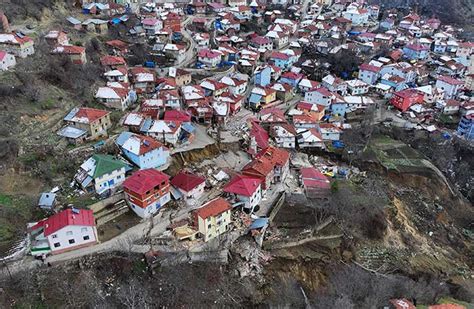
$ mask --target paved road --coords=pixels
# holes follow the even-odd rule
[[[193,62],[194,60],[195,53],[196,43],[192,37],[192,34],[186,29],[187,25],[191,23],[194,18],[194,16],[189,16],[182,22],[181,27],[182,31],[181,32],[185,38],[189,41],[190,45],[186,52],[185,60],[184,60],[175,67],[179,67],[177,68],[185,67]]]
[[[114,251],[132,251],[133,243],[146,235],[150,227],[150,220],[145,220],[135,226],[130,228],[118,236],[105,242],[92,246],[60,254],[47,257],[46,261],[54,265],[54,264],[80,258],[89,255]],[[28,256],[22,260],[11,263],[8,264],[8,268],[4,266],[0,273],[0,277],[4,277],[9,276],[9,273],[13,275],[18,272],[37,268],[43,266],[41,262]],[[154,217],[154,227],[149,234],[153,236],[159,235],[166,231],[166,227],[170,224],[169,211],[165,211]],[[187,218],[193,207],[187,205],[186,207],[178,211],[173,217],[172,221],[178,221]]]

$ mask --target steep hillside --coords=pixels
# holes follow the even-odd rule
[[[474,0],[452,0],[448,1],[440,0],[373,0],[372,3],[383,5],[387,8],[393,7],[410,9],[409,8],[418,7],[418,12],[428,16],[433,15],[437,16],[445,23],[454,23],[459,25],[468,26],[472,25],[474,18]]]

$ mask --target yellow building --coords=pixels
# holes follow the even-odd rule
[[[193,215],[194,217],[194,223],[198,230],[201,235],[206,242],[228,231],[231,220],[231,211],[232,207],[225,199],[221,198],[216,198],[195,211]]]

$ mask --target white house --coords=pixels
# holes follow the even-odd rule
[[[98,241],[96,226],[92,210],[86,209],[75,209],[74,208],[64,210],[38,222],[28,224],[28,229],[31,239],[31,255],[57,254],[85,247],[96,244]]]
[[[16,34],[10,33],[0,33],[0,49],[12,54],[18,57],[25,58],[29,55],[34,54],[34,41],[30,37],[17,33]]]
[[[123,111],[133,103],[133,99],[129,90],[125,88],[113,87],[106,86],[108,87],[99,87],[95,95],[95,97],[98,101],[111,108],[118,109]]]
[[[164,49],[165,53],[169,55],[175,59],[177,63],[179,63],[183,62],[186,58],[186,45],[178,44],[173,44],[169,43],[165,45]]]
[[[83,189],[88,192],[92,192],[95,191],[98,195],[105,193],[110,190],[113,190],[121,185],[125,179],[126,168],[127,164],[109,155],[95,154],[82,164],[74,177],[75,182]]]
[[[286,123],[279,124],[281,123],[272,125],[270,132],[272,137],[274,138],[278,147],[294,149],[296,146],[296,137],[297,133],[293,125]]]
[[[205,183],[205,178],[194,174],[183,171],[181,171],[169,182],[173,187],[171,192],[174,197],[178,199],[182,198],[186,201],[195,201],[199,199],[204,193]]]
[[[320,86],[320,83],[316,81],[311,80],[306,78],[302,78],[298,84],[298,86],[299,90],[304,93],[312,89],[316,88]]]
[[[451,99],[455,97],[460,89],[464,86],[464,82],[455,78],[454,78],[447,76],[439,76],[436,82],[436,88],[438,88],[444,91],[444,99]]]
[[[391,64],[383,66],[380,71],[380,76],[383,76],[387,74],[394,76],[398,76],[404,79],[405,82],[408,83],[415,82],[417,76],[416,71],[414,67],[408,63],[404,62],[398,62],[400,63]]]
[[[154,36],[155,35],[163,28],[163,24],[162,20],[155,18],[147,18],[143,20],[142,19],[143,30],[144,28],[146,34],[150,36]]]
[[[173,121],[158,120],[154,120],[149,128],[142,129],[144,133],[160,141],[174,145],[178,144],[178,139],[182,129],[180,123]]]
[[[199,50],[198,57],[198,61],[207,66],[212,68],[215,67],[221,62],[222,54],[220,51],[216,50],[210,50],[206,48]]]
[[[368,84],[373,85],[374,85],[380,76],[381,67],[377,67],[377,66],[365,63],[360,65],[359,70],[358,78]]]
[[[321,105],[326,106],[326,107],[330,105],[333,100],[335,99],[335,95],[326,88],[322,87],[321,88],[313,89],[305,93],[305,97],[304,101],[308,102],[309,103]]]
[[[320,132],[315,128],[312,128],[308,129],[302,129],[298,131],[298,136],[297,138],[298,142],[298,146],[301,148],[324,148],[324,142]]]
[[[335,126],[335,125],[327,123],[328,124],[320,124],[320,129],[321,135],[324,141],[338,141],[342,132],[342,130]]]
[[[363,81],[358,79],[353,79],[355,80],[351,80],[347,81],[348,88],[351,95],[361,95],[366,94],[369,90],[369,85]]]
[[[254,212],[255,206],[259,205],[262,198],[262,191],[261,184],[262,180],[254,177],[244,175],[236,174],[230,181],[223,189],[223,191],[229,194],[234,198],[236,203],[243,203],[243,208],[248,210],[250,214]]]
[[[246,80],[242,80],[235,78],[225,76],[221,78],[220,82],[225,84],[229,86],[229,89],[232,95],[240,95],[244,94],[247,88],[247,82]]]
[[[359,9],[358,7],[350,5],[347,9],[347,10],[343,12],[343,17],[351,21],[354,26],[362,25],[367,23],[369,18],[369,13],[367,9]]]
[[[16,60],[14,55],[0,50],[0,71],[5,71],[15,66],[16,64]]]
[[[342,95],[346,95],[347,91],[347,83],[343,80],[333,75],[329,74],[322,79],[322,85],[332,92],[341,94]]]

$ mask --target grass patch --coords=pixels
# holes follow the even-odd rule
[[[40,105],[41,109],[46,110],[52,109],[56,107],[56,100],[50,97],[42,101],[41,101]]]
[[[25,196],[13,196],[0,193],[0,232],[0,244],[11,240],[15,238],[20,230],[24,230],[26,223],[34,217],[34,208],[32,199]]]
[[[12,199],[10,196],[4,194],[0,194],[0,205],[5,206],[11,206],[13,200]]]
[[[467,308],[472,308],[472,304],[462,301],[449,297],[443,297],[437,302],[440,304],[457,304],[463,306],[464,306]]]
[[[422,172],[430,168],[426,166],[423,156],[416,151],[405,144],[399,142],[391,139],[385,136],[381,136],[374,139],[369,145],[368,150],[373,152],[380,163],[383,166],[388,170],[393,170],[401,172]]]
[[[439,115],[438,119],[441,123],[448,124],[458,124],[460,119],[459,118],[458,116],[452,115],[440,114],[442,115]]]

